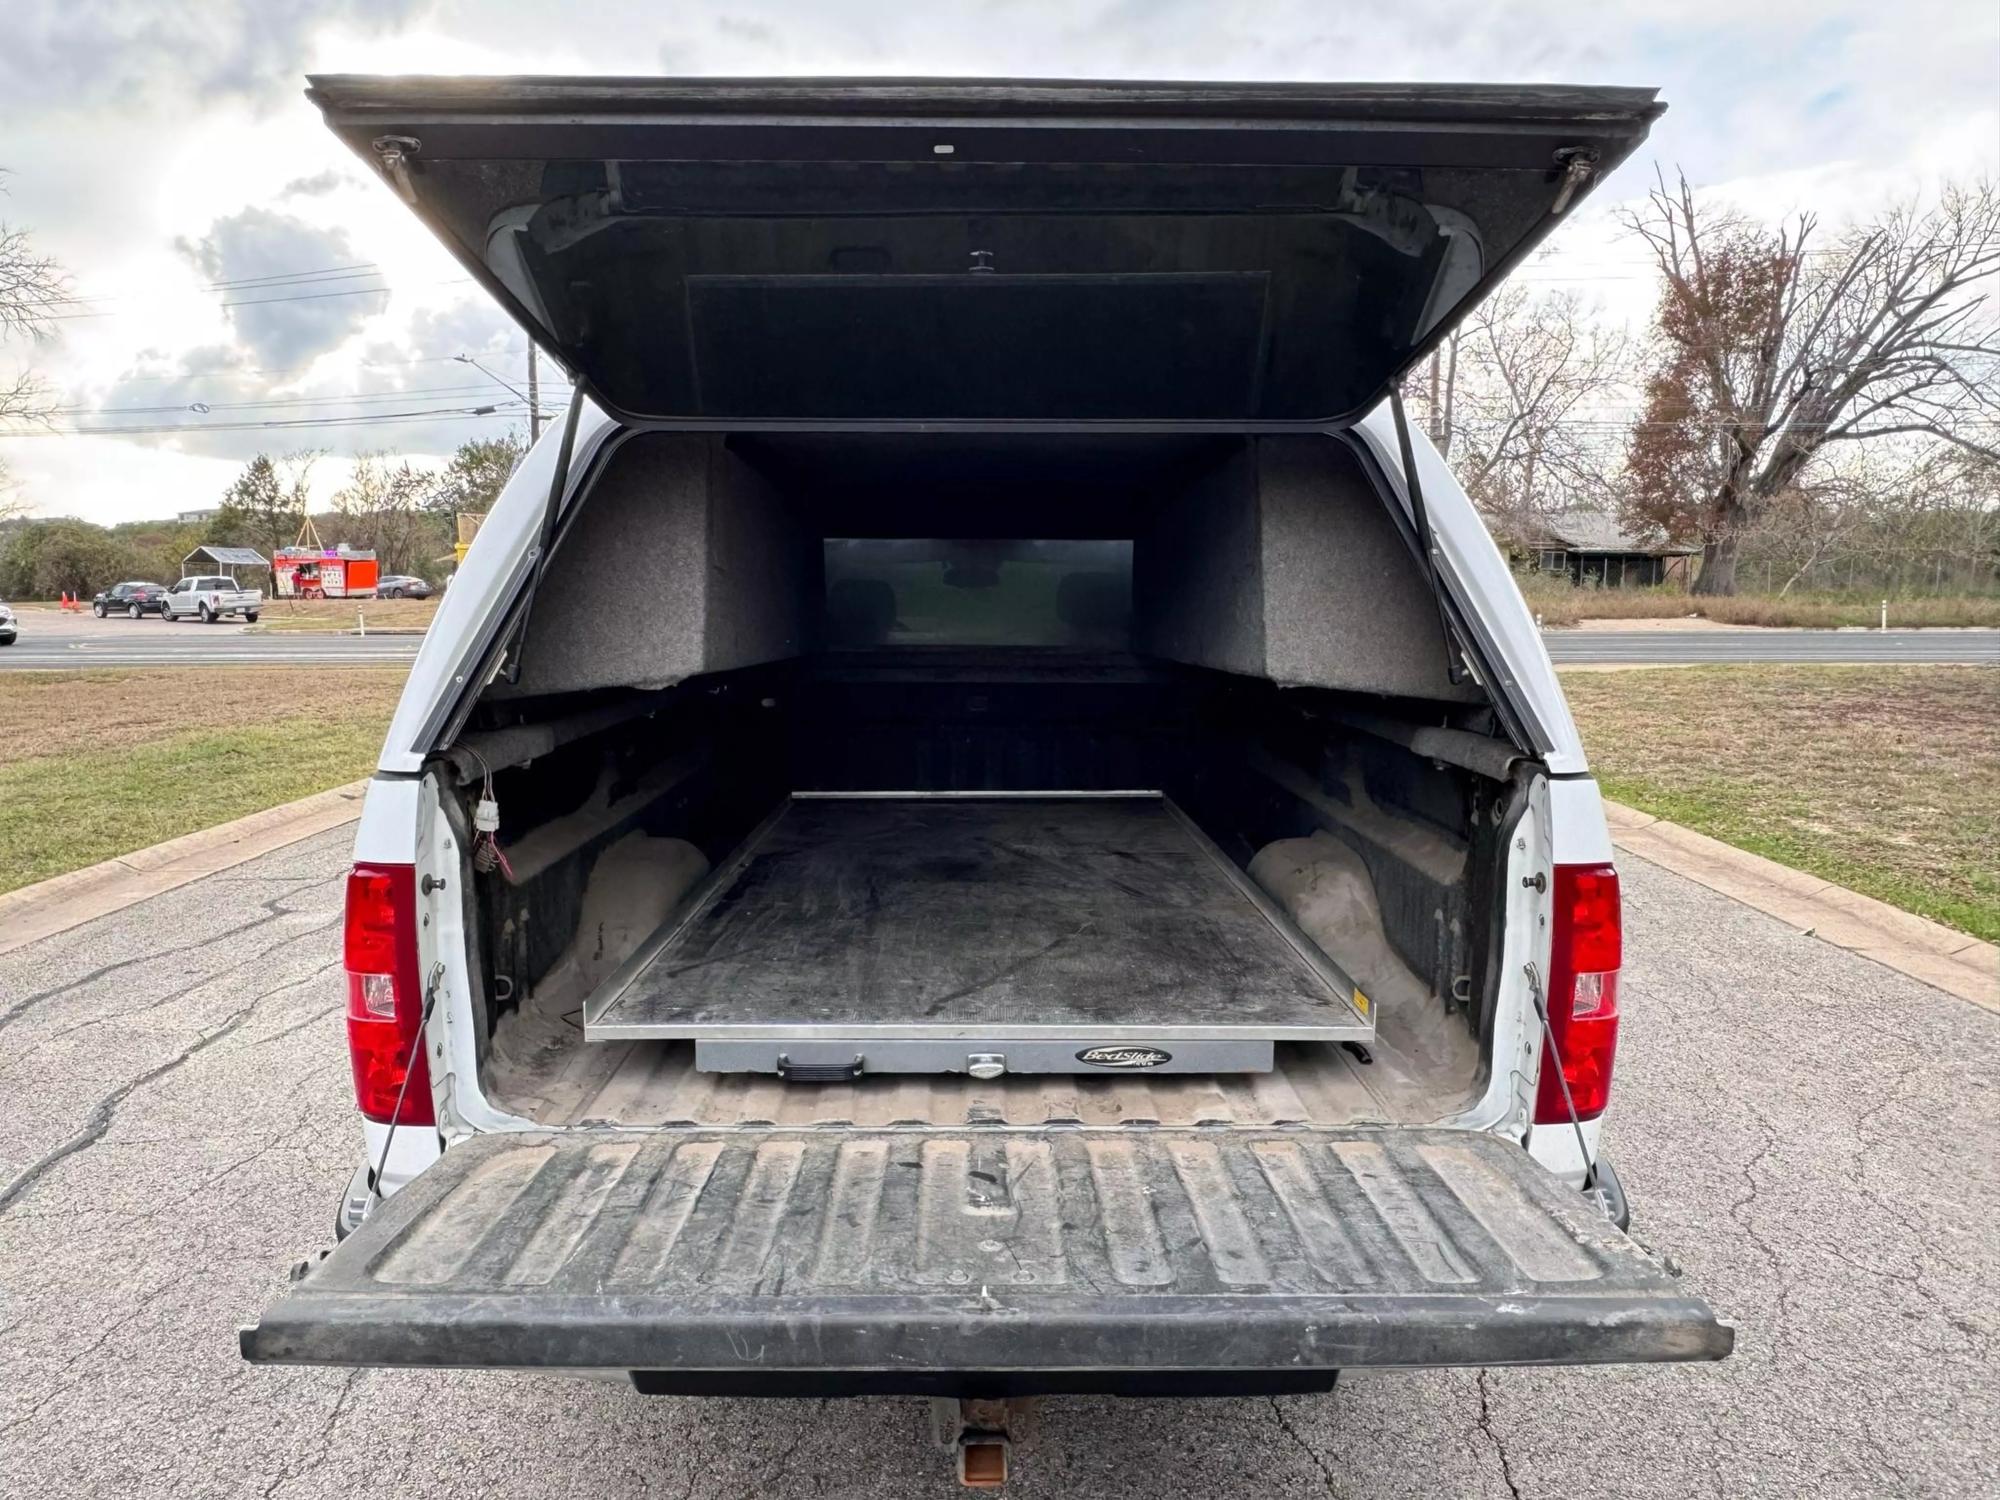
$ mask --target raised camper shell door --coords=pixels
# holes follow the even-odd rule
[[[861,80],[462,79],[319,76],[308,93],[330,123],[537,340],[621,420],[740,426],[1098,423],[1253,428],[1326,426],[1361,414],[1642,138],[1661,108],[1647,88]]]
[[[1364,1367],[1679,1361],[1723,1358],[1734,1336],[1580,1195],[1563,1189],[1514,1142],[1440,1130],[1067,1130],[579,1132],[481,1135],[448,1151],[242,1331],[241,1350],[251,1362],[655,1371],[672,1387],[692,1373],[783,1382],[819,1378],[844,1391],[1119,1390],[1135,1375],[1198,1371],[1203,1389],[1222,1394],[1262,1374]]]

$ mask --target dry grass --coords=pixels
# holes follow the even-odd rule
[[[365,717],[385,726],[407,675],[400,667],[208,667],[12,672],[0,681],[0,766],[40,757],[72,757],[148,743],[166,734],[253,725],[292,726],[306,734],[316,727]]]
[[[1754,665],[1565,676],[1565,688],[1606,795],[1986,939],[2000,939],[2000,671],[1984,666],[1884,667]]]
[[[1675,587],[1612,589],[1579,588],[1542,575],[1516,575],[1528,604],[1546,626],[1568,626],[1592,619],[1662,619],[1696,617],[1724,624],[1803,628],[1871,627],[1880,625],[1882,596],[1861,594],[1740,595],[1726,598],[1697,597]],[[1890,598],[1890,628],[2000,626],[2000,595]]]
[[[259,627],[284,631],[327,632],[353,631],[357,626],[357,612],[364,618],[367,629],[427,629],[438,608],[439,598],[424,600],[391,599],[377,600],[275,600],[268,603],[260,614]]]
[[[405,674],[399,668],[211,668],[8,673],[0,682],[0,891],[12,889],[363,777],[372,768]]]

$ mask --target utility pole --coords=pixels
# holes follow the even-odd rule
[[[1455,333],[1447,339],[1444,350],[1434,349],[1430,357],[1428,374],[1429,386],[1428,434],[1441,457],[1449,457],[1452,440],[1459,338]],[[1443,371],[1443,383],[1440,391],[1441,355],[1448,357],[1448,365]]]
[[[528,360],[528,374],[527,383],[531,444],[539,439],[541,428],[541,410],[539,402],[538,368],[536,345],[531,341],[527,352]]]

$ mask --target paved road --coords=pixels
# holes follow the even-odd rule
[[[1332,1396],[1183,1403],[1076,1399],[1052,1404],[1018,1462],[1020,1496],[1776,1496],[2000,1494],[2000,1384],[1994,1358],[2000,1274],[2000,1018],[1814,940],[1638,860],[1628,860],[1627,1018],[1617,1114],[1607,1135],[1636,1203],[1636,1233],[1679,1259],[1691,1286],[1741,1325],[1736,1358],[1713,1367],[1423,1373],[1352,1379]],[[953,1494],[918,1403],[646,1400],[619,1386],[510,1375],[253,1369],[238,1363],[233,1330],[279,1289],[283,1266],[328,1241],[334,1198],[355,1160],[336,966],[338,906],[349,837],[337,831],[0,959],[0,1493],[44,1496],[640,1496],[911,1496]]]
[[[403,663],[414,657],[419,640],[411,636],[321,636],[247,631],[241,624],[166,624],[152,617],[136,621],[36,612],[25,615],[21,641],[0,652],[0,669],[236,664]],[[1544,635],[1551,655],[1558,664],[1733,662],[1764,661],[1851,662],[2000,662],[2000,630],[1879,632],[1767,630],[1613,631],[1555,630]]]
[[[401,635],[350,636],[254,631],[235,621],[206,626],[192,622],[169,624],[152,615],[137,621],[34,611],[20,614],[21,636],[14,646],[0,649],[0,670],[144,666],[355,664],[407,664],[414,656],[421,638]]]

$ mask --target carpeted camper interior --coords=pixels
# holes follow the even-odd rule
[[[751,1018],[765,1038],[928,1013],[952,1025],[950,1073],[1002,1048],[984,1043],[1059,1016],[1127,1038],[1199,1015],[1247,1036],[1270,1011],[1243,976],[1278,982],[1271,954],[1244,947],[1241,898],[1370,996],[1368,1062],[1273,1028],[1259,1063],[1299,1082],[1374,1068],[1341,1111],[1440,1119],[1477,1090],[1493,985],[1494,890],[1522,799],[1514,781],[1411,751],[1408,734],[1437,726],[1491,739],[1495,725],[1477,687],[1448,677],[1437,609],[1409,546],[1353,450],[1334,437],[635,434],[612,451],[564,536],[537,596],[520,679],[489,686],[453,756],[473,796],[491,773],[509,871],[476,874],[469,915],[480,935],[490,1088],[516,1106],[569,1118],[630,1094],[638,1072],[684,1095],[694,1060],[672,1027],[587,1037],[613,981],[705,902],[730,943],[684,960],[693,979],[653,988],[733,1025]],[[1227,878],[1198,892],[1213,943],[1176,942],[1155,909],[1199,888],[1146,841],[1182,825]],[[1021,819],[980,811],[912,821],[911,799],[1153,793],[1165,822],[1099,801]],[[931,823],[976,829],[971,856],[909,841]],[[784,839],[759,841],[795,797],[858,799],[787,823]],[[633,1117],[678,1108],[654,1096]],[[1079,879],[1129,884],[1082,893]]]
[[[1017,544],[1099,540],[1129,544],[1129,612],[1122,645],[1139,654],[1296,685],[1472,702],[1477,690],[1449,681],[1434,602],[1407,545],[1347,443],[1332,436],[1223,437],[870,435],[744,435],[637,433],[613,450],[543,579],[522,673],[500,693],[524,696],[619,686],[661,687],[688,677],[799,656],[827,643],[826,546],[831,539]]]

